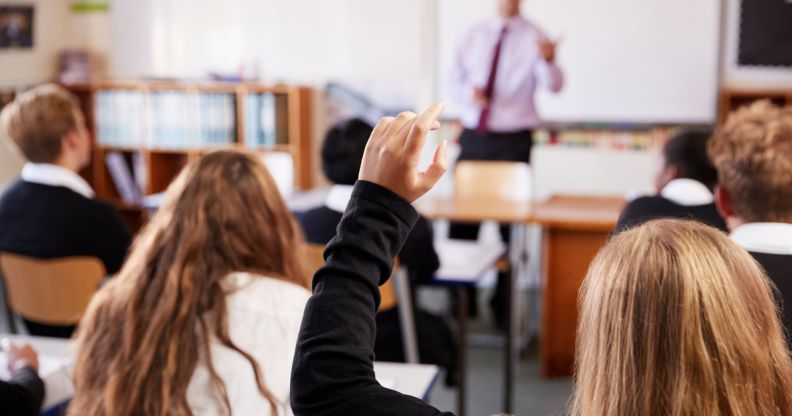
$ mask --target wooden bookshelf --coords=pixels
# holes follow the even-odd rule
[[[788,105],[792,104],[792,88],[726,88],[722,89],[720,96],[719,109],[719,120],[721,123],[726,120],[730,112],[742,106],[747,105],[755,101],[767,99],[778,105]]]
[[[126,145],[111,145],[96,139],[91,164],[81,173],[93,186],[99,198],[115,204],[133,230],[138,230],[147,219],[147,213],[141,208],[124,202],[115,186],[105,162],[106,155],[110,152],[119,152],[131,167],[134,154],[138,153],[145,167],[146,185],[141,191],[145,196],[164,191],[187,163],[215,150],[232,148],[245,149],[264,154],[268,152],[285,152],[291,154],[294,161],[295,189],[304,190],[313,188],[313,90],[307,87],[284,85],[266,85],[247,83],[196,83],[161,81],[109,81],[86,84],[69,84],[64,86],[79,98],[81,108],[86,118],[86,124],[95,139],[101,138],[97,130],[101,120],[97,120],[97,97],[104,92],[123,91],[139,93],[147,97],[162,93],[174,93],[197,97],[203,94],[217,94],[229,97],[233,104],[233,137],[224,144],[184,145],[176,146],[159,143],[154,138],[140,139],[140,144]],[[247,96],[262,94],[271,96],[274,103],[274,121],[276,142],[261,144],[246,136],[246,114]]]

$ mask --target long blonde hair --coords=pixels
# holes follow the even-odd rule
[[[581,290],[576,361],[576,385],[571,414],[588,416],[619,415],[792,415],[792,365],[775,304],[771,284],[754,260],[719,231],[691,221],[657,220],[621,233],[604,247],[593,262]]]
[[[229,273],[243,271],[275,277],[308,287],[295,251],[302,240],[299,229],[285,205],[270,175],[255,156],[235,151],[221,151],[209,155],[187,166],[167,191],[166,201],[137,240],[118,277],[96,295],[78,330],[74,398],[69,408],[69,415],[191,415],[186,395],[187,388],[199,360],[206,363],[217,395],[229,414],[230,406],[225,387],[210,359],[210,340],[214,339],[244,356],[252,366],[260,393],[269,401],[272,414],[276,414],[275,398],[266,387],[258,364],[252,356],[235,345],[229,336],[223,280]]]

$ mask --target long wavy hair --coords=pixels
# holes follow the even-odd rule
[[[580,293],[580,315],[577,340],[576,385],[572,406],[572,415],[622,416],[631,415],[792,415],[792,366],[777,308],[773,301],[773,286],[750,255],[717,230],[692,221],[658,220],[619,234],[603,248],[592,264]]]
[[[252,356],[235,345],[229,336],[223,279],[232,272],[247,272],[273,277],[307,287],[306,274],[301,268],[296,252],[303,238],[267,170],[255,156],[237,151],[218,151],[190,163],[167,190],[165,202],[136,240],[130,254],[119,275],[96,295],[78,329],[74,398],[69,408],[69,415],[190,415],[186,391],[199,360],[208,367],[214,389],[228,414],[231,409],[225,386],[212,365],[209,342],[214,339],[245,357],[254,371],[260,393],[270,402],[272,415],[276,414],[276,400],[264,383],[260,367]]]

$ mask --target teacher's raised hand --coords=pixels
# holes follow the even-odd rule
[[[432,163],[422,172],[418,170],[418,163],[429,132],[439,127],[437,120],[444,107],[443,103],[436,103],[419,116],[411,112],[404,112],[395,117],[383,117],[373,130],[366,147],[358,179],[376,183],[394,192],[409,202],[414,201],[432,188],[447,170],[446,142],[441,143],[436,149]]]
[[[548,63],[553,63],[555,59],[557,47],[561,40],[552,41],[543,37],[538,40],[538,46],[541,57]]]

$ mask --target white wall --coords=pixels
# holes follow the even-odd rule
[[[0,0],[0,5],[34,5],[34,48],[28,49],[0,50],[0,87],[13,87],[36,84],[53,78],[56,70],[57,53],[63,47],[68,15],[68,0],[27,0],[23,2],[18,0]]]
[[[119,0],[114,2],[111,17],[113,44],[111,63],[114,74],[124,77],[151,75],[166,77],[204,78],[209,71],[235,73],[242,64],[249,74],[257,65],[259,75],[267,82],[288,81],[319,85],[329,80],[339,80],[359,88],[384,104],[413,106],[417,96],[422,68],[422,22],[428,0],[403,0],[396,2],[385,0],[239,0],[233,2],[218,0],[150,0],[139,1]]]

